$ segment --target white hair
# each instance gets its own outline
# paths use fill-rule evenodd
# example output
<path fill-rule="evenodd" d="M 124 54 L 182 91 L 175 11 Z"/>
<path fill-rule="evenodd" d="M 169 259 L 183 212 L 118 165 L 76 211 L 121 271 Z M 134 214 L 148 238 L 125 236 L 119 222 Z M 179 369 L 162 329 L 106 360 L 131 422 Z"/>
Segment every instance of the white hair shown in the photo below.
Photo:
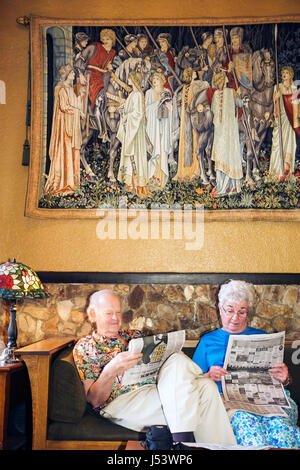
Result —
<path fill-rule="evenodd" d="M 233 301 L 238 302 L 247 301 L 250 311 L 253 307 L 255 302 L 255 291 L 253 285 L 244 281 L 238 280 L 230 280 L 230 281 L 222 285 L 219 291 L 218 298 L 220 305 L 223 306 L 226 301 Z"/>

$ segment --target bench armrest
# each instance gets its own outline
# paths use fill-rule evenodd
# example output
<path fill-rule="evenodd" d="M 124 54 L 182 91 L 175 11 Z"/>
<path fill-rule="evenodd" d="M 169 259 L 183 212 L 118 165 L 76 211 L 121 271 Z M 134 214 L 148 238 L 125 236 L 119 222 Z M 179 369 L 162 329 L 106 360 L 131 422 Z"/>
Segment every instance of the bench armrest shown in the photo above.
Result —
<path fill-rule="evenodd" d="M 32 446 L 33 450 L 39 450 L 47 448 L 46 447 L 48 416 L 48 406 L 49 384 L 50 368 L 53 357 L 59 352 L 76 342 L 76 337 L 52 337 L 18 349 L 14 353 L 25 362 L 27 368 L 31 386 L 32 406 L 32 423 L 33 427 Z"/>

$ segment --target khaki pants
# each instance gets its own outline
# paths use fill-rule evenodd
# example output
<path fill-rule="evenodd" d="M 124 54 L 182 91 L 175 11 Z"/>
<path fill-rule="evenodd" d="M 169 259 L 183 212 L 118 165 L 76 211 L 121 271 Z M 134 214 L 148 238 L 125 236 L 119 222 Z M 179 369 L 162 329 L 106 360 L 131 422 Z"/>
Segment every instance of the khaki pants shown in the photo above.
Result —
<path fill-rule="evenodd" d="M 203 377 L 201 368 L 184 354 L 173 354 L 163 365 L 159 373 L 157 384 L 143 386 L 138 389 L 119 396 L 101 410 L 101 415 L 122 426 L 137 431 L 145 431 L 150 425 L 168 425 L 171 433 L 186 432 L 194 432 L 196 442 L 222 444 L 236 444 L 236 440 L 216 384 L 210 379 Z"/>

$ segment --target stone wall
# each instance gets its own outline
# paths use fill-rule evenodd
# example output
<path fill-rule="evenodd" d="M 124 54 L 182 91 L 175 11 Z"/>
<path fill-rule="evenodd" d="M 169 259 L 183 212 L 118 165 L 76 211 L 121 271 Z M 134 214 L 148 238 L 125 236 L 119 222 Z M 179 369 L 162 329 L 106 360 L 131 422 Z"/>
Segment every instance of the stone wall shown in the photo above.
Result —
<path fill-rule="evenodd" d="M 104 284 L 44 284 L 51 295 L 48 299 L 35 300 L 26 300 L 18 305 L 17 319 L 18 329 L 18 347 L 52 336 L 73 335 L 78 338 L 91 332 L 91 326 L 87 319 L 85 311 L 88 296 L 97 290 L 105 288 L 109 288 L 119 293 L 123 302 L 123 323 L 125 327 L 142 330 L 147 334 L 186 329 L 186 339 L 198 339 L 203 332 L 219 327 L 219 321 L 216 305 L 217 285 L 166 285 L 150 284 L 146 285 Z M 255 311 L 249 323 L 255 327 L 264 329 L 268 332 L 273 332 L 285 330 L 287 339 L 300 338 L 300 287 L 296 285 L 256 285 L 257 303 Z M 9 320 L 9 308 L 3 300 L 0 309 L 0 338 L 7 344 L 7 331 Z"/>

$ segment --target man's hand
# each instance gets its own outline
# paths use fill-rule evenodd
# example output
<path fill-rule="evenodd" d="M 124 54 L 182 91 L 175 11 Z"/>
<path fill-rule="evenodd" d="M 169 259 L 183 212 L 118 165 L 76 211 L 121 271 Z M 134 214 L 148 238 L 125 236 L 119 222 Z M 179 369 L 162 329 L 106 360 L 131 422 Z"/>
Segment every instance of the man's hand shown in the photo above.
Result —
<path fill-rule="evenodd" d="M 129 351 L 125 351 L 123 352 L 117 353 L 115 357 L 106 365 L 105 369 L 109 369 L 115 376 L 123 373 L 127 370 L 135 366 L 139 361 L 142 357 L 142 353 L 133 353 Z"/>

